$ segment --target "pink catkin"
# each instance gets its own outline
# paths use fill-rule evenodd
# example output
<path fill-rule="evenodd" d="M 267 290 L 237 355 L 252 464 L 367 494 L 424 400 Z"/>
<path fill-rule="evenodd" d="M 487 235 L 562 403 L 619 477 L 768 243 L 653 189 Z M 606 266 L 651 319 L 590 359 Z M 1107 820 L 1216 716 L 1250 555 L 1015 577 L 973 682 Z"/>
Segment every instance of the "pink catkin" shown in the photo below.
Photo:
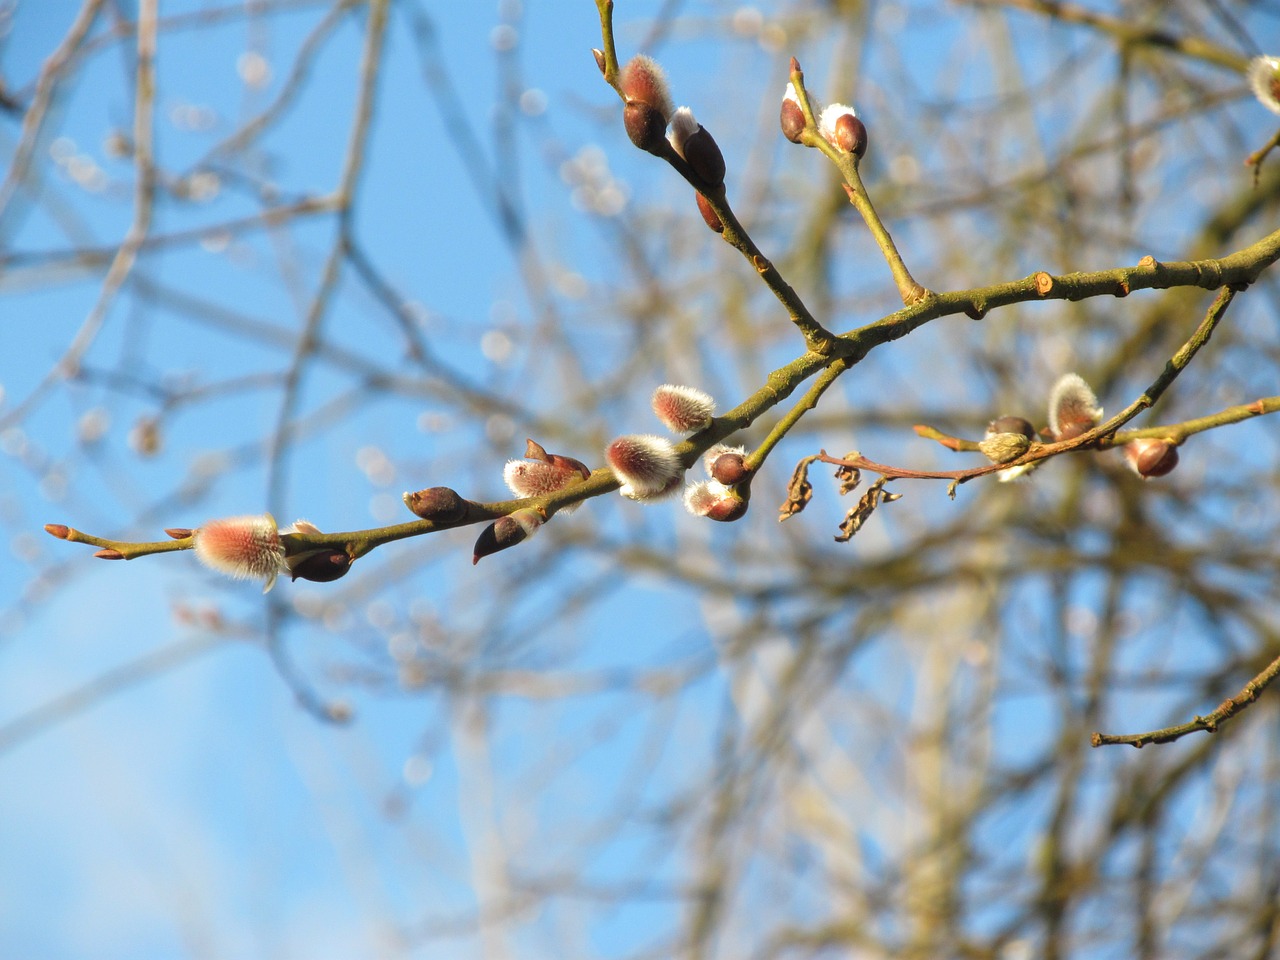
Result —
<path fill-rule="evenodd" d="M 264 593 L 273 585 L 277 575 L 283 569 L 285 553 L 274 519 L 267 514 L 222 518 L 208 521 L 195 532 L 195 551 L 198 560 L 210 569 L 236 579 L 256 579 L 265 581 Z"/>

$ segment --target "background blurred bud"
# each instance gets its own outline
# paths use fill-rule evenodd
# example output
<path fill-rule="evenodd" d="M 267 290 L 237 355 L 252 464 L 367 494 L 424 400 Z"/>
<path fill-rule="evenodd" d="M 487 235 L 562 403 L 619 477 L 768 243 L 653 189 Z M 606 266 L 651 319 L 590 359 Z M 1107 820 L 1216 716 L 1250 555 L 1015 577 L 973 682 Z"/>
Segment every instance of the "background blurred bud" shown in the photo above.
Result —
<path fill-rule="evenodd" d="M 1177 466 L 1179 459 L 1178 449 L 1171 442 L 1161 439 L 1141 438 L 1124 445 L 1124 455 L 1127 463 L 1134 472 L 1144 479 L 1163 476 L 1169 473 Z"/>
<path fill-rule="evenodd" d="M 1250 85 L 1257 98 L 1266 108 L 1274 113 L 1280 114 L 1280 58 L 1272 56 L 1257 56 L 1250 61 L 1247 74 Z"/>
<path fill-rule="evenodd" d="M 672 432 L 680 434 L 692 433 L 704 428 L 711 422 L 715 408 L 715 401 L 710 395 L 696 388 L 680 385 L 664 384 L 655 389 L 651 399 L 651 406 L 660 421 Z"/>
<path fill-rule="evenodd" d="M 987 427 L 987 437 L 999 433 L 1019 433 L 1031 440 L 1036 439 L 1037 434 L 1033 425 L 1024 418 L 1018 416 L 1006 415 L 993 420 Z"/>

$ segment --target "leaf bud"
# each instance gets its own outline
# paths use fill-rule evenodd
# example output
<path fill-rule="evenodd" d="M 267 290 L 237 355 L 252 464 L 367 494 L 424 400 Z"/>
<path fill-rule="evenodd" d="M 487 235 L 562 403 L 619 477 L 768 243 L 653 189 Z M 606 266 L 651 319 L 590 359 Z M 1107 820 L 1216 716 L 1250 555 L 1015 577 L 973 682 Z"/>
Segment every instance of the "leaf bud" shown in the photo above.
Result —
<path fill-rule="evenodd" d="M 1126 461 L 1132 470 L 1144 480 L 1167 475 L 1177 466 L 1179 459 L 1178 450 L 1174 444 L 1164 439 L 1140 438 L 1125 444 L 1124 453 Z"/>
<path fill-rule="evenodd" d="M 516 545 L 533 536 L 543 523 L 543 518 L 535 509 L 523 508 L 499 519 L 485 528 L 478 538 L 473 549 L 473 565 L 477 564 L 481 558 Z"/>
<path fill-rule="evenodd" d="M 93 556 L 100 559 L 111 560 L 123 560 L 127 558 L 119 551 L 113 548 L 104 548 L 95 552 Z"/>
<path fill-rule="evenodd" d="M 44 527 L 45 531 L 56 538 L 66 540 L 70 534 L 70 528 L 63 524 L 46 524 Z"/>
<path fill-rule="evenodd" d="M 181 540 L 190 538 L 194 535 L 194 531 L 189 528 L 165 528 L 164 533 L 174 540 Z"/>
<path fill-rule="evenodd" d="M 452 489 L 444 486 L 437 486 L 413 492 L 405 492 L 402 496 L 404 503 L 413 513 L 423 519 L 438 522 L 450 522 L 461 520 L 466 514 L 468 502 Z"/>

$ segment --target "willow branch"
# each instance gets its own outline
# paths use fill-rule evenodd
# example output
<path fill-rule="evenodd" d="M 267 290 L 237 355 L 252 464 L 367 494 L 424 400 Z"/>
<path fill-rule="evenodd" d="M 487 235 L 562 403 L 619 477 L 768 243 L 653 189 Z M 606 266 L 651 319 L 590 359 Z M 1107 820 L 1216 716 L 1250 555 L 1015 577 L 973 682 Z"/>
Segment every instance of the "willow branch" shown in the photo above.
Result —
<path fill-rule="evenodd" d="M 1165 743 L 1174 741 L 1188 734 L 1200 731 L 1215 733 L 1220 725 L 1254 702 L 1258 697 L 1280 674 L 1280 657 L 1277 657 L 1262 671 L 1248 682 L 1235 696 L 1227 698 L 1213 711 L 1206 715 L 1196 717 L 1185 723 L 1152 731 L 1135 734 L 1113 735 L 1094 732 L 1091 737 L 1092 746 L 1127 744 L 1140 748 L 1148 743 Z"/>

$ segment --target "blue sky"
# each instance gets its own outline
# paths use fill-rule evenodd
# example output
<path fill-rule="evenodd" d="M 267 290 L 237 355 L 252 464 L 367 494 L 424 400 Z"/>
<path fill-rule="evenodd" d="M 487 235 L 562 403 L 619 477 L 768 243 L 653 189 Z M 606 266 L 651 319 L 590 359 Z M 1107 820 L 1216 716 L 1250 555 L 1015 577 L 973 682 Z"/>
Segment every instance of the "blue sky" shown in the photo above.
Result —
<path fill-rule="evenodd" d="M 253 585 L 220 580 L 181 554 L 107 564 L 40 532 L 49 521 L 142 540 L 216 516 L 265 511 L 342 531 L 403 520 L 400 491 L 447 483 L 479 499 L 501 498 L 500 467 L 534 431 L 593 463 L 612 434 L 657 428 L 623 379 L 700 377 L 729 406 L 798 345 L 769 298 L 706 281 L 742 267 L 732 250 L 669 226 L 695 216 L 686 185 L 626 143 L 588 50 L 600 40 L 593 5 L 517 3 L 395 5 L 353 232 L 446 372 L 413 363 L 396 320 L 347 267 L 323 319 L 324 352 L 306 371 L 298 397 L 300 436 L 275 499 L 261 443 L 281 413 L 281 383 L 335 234 L 328 216 L 148 250 L 86 357 L 82 377 L 53 391 L 0 434 L 0 818 L 0 955 L 44 958 L 617 956 L 663 940 L 682 913 L 671 892 L 705 865 L 691 830 L 675 846 L 653 825 L 717 767 L 730 716 L 761 737 L 796 642 L 797 600 L 737 602 L 639 557 L 623 577 L 611 552 L 577 546 L 583 529 L 681 560 L 693 573 L 768 580 L 759 542 L 785 557 L 797 539 L 822 539 L 832 569 L 851 554 L 825 540 L 844 509 L 825 488 L 803 521 L 777 531 L 770 502 L 730 530 L 607 498 L 556 522 L 529 547 L 470 566 L 471 529 L 393 545 L 363 560 L 340 585 L 281 583 L 265 602 Z M 162 34 L 158 60 L 157 157 L 179 186 L 155 206 L 154 234 L 196 230 L 259 214 L 265 199 L 325 195 L 341 173 L 363 40 L 364 13 L 342 16 L 323 43 L 299 100 L 234 169 L 209 151 L 273 100 L 326 6 L 305 3 L 267 18 L 237 17 Z M 884 729 L 886 718 L 911 714 L 951 665 L 959 686 L 980 686 L 989 660 L 982 636 L 953 635 L 939 625 L 970 616 L 964 597 L 930 591 L 888 644 L 875 644 L 876 584 L 842 606 L 830 647 L 871 637 L 811 690 L 795 739 L 813 766 L 785 825 L 762 823 L 760 849 L 784 865 L 748 893 L 805 920 L 827 910 L 826 891 L 787 881 L 805 856 L 874 873 L 916 837 L 909 809 L 894 802 L 919 773 L 904 762 L 910 733 Z M 680 102 L 692 102 L 730 156 L 730 197 L 769 187 L 771 216 L 805 208 L 828 171 L 772 135 L 789 51 L 752 6 L 688 3 L 679 29 L 658 44 Z M 899 209 L 913 203 L 913 183 L 949 148 L 944 118 L 894 114 L 902 89 L 935 102 L 958 77 L 968 105 L 999 95 L 999 77 L 952 20 L 921 21 L 916 6 L 886 4 L 871 22 L 881 42 L 853 52 L 838 38 L 811 40 L 805 66 L 823 97 L 858 91 L 874 135 L 866 173 Z M 132 164 L 108 147 L 132 117 L 128 43 L 97 49 L 64 91 L 36 153 L 45 187 L 0 217 L 0 253 L 35 253 L 116 243 L 129 225 Z M 899 395 L 924 408 L 992 402 L 990 380 L 950 376 L 947 344 L 982 335 L 1029 367 L 1021 402 L 1040 403 L 1045 370 L 1105 352 L 1107 342 L 1072 343 L 1054 330 L 1056 304 L 1014 329 L 953 319 L 875 356 L 821 407 L 835 425 L 819 441 L 839 451 L 888 434 L 843 424 Z M 96 303 L 102 270 L 18 261 L 0 266 L 0 422 L 34 390 Z M 1008 629 L 1032 654 L 999 667 L 1015 692 L 996 709 L 996 751 L 1012 765 L 1058 735 L 1060 704 L 1034 686 L 1051 589 L 1018 594 Z M 620 908 L 567 897 L 529 908 L 510 927 L 476 912 L 521 871 L 544 878 L 567 866 L 600 888 L 644 878 L 646 889 Z M 893 309 L 892 286 L 864 233 L 845 231 L 827 293 L 842 330 Z M 0 66 L 9 89 L 27 91 L 78 5 L 31 2 L 3 13 Z M 860 533 L 855 557 L 872 560 L 956 509 L 939 490 L 915 489 Z M 412 44 L 415 10 L 433 22 L 440 60 L 480 146 L 466 167 Z M 988 840 L 1013 865 L 1032 858 L 1048 799 L 1041 793 Z M 520 255 L 506 239 L 474 174 L 500 177 L 535 242 Z M 893 229 L 947 283 L 951 235 L 923 216 Z M 1083 661 L 1102 584 L 1081 578 L 1061 648 Z M 625 56 L 665 4 L 619 0 L 619 44 Z M 446 682 L 415 686 L 415 674 L 509 685 L 481 711 Z M 1083 94 L 1051 86 L 1039 121 L 1053 138 Z M 1167 652 L 1162 632 L 1138 632 L 1120 659 L 1135 672 Z M 651 309 L 644 275 L 657 262 L 688 300 Z M 1167 204 L 1153 201 L 1136 229 L 1179 251 Z M 1009 509 L 1049 512 L 1058 486 L 1009 488 Z M 812 433 L 785 444 L 769 499 L 795 458 L 817 448 Z M 1189 671 L 1215 663 L 1213 643 L 1190 641 L 1177 653 Z M 1032 270 L 1044 248 L 1030 239 L 998 268 Z M 284 624 L 274 636 L 296 690 L 264 647 L 270 608 Z M 348 724 L 324 723 L 299 705 L 299 690 L 320 709 L 354 716 Z M 548 357 L 539 345 L 565 329 L 577 355 Z M 1247 366 L 1232 380 L 1264 392 L 1272 372 Z M 904 448 L 924 468 L 953 461 L 923 444 Z M 1156 590 L 1134 602 L 1147 624 L 1163 615 Z M 1102 782 L 1121 760 L 1098 752 L 1086 770 Z M 850 837 L 825 830 L 850 808 L 862 819 Z M 747 921 L 721 944 L 729 952 L 761 933 Z M 12 154 L 19 125 L 0 121 L 0 155 Z M 139 432 L 154 421 L 160 450 L 139 453 Z M 196 387 L 209 394 L 167 407 L 161 397 Z M 733 642 L 758 630 L 765 640 L 745 658 Z M 974 231 L 974 247 L 999 251 L 1005 240 Z M 990 504 L 974 486 L 961 489 L 960 505 Z M 165 16 L 219 8 L 165 2 Z M 1210 204 L 1227 188 L 1208 183 L 1194 201 Z M 466 408 L 462 386 L 494 402 Z M 905 141 L 912 122 L 939 135 Z M 682 683 L 668 705 L 652 692 Z M 1179 609 L 1174 627 L 1203 626 Z M 1075 33 L 1051 52 L 1069 59 Z"/>

